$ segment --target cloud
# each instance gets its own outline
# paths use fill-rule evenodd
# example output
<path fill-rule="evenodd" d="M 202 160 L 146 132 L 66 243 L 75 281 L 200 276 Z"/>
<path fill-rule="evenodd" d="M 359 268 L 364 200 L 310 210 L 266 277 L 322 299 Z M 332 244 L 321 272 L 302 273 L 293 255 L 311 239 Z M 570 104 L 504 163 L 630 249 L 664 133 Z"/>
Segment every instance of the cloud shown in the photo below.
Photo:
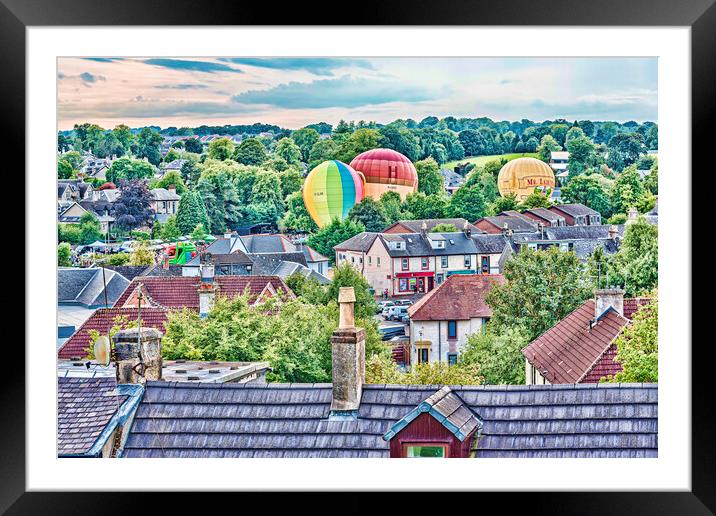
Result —
<path fill-rule="evenodd" d="M 100 81 L 107 81 L 106 77 L 101 75 L 97 75 L 87 72 L 83 72 L 77 75 L 68 75 L 60 72 L 56 75 L 58 80 L 78 80 L 82 82 L 85 86 L 90 86 Z"/>
<path fill-rule="evenodd" d="M 439 94 L 421 86 L 410 85 L 397 81 L 389 82 L 370 80 L 345 76 L 338 79 L 329 79 L 313 81 L 308 83 L 293 82 L 282 84 L 266 90 L 251 90 L 232 96 L 234 103 L 270 105 L 286 108 L 304 108 L 309 109 L 335 107 L 353 108 L 366 105 L 383 104 L 393 102 L 419 102 L 436 98 Z"/>
<path fill-rule="evenodd" d="M 259 107 L 241 105 L 226 101 L 221 102 L 199 101 L 184 101 L 180 100 L 148 98 L 142 95 L 133 96 L 129 101 L 121 101 L 90 105 L 80 102 L 62 105 L 60 112 L 62 118 L 73 118 L 78 120 L 103 117 L 120 119 L 125 118 L 159 118 L 179 116 L 228 116 L 256 112 Z"/>
<path fill-rule="evenodd" d="M 109 63 L 117 61 L 121 61 L 125 59 L 124 58 L 114 57 L 87 57 L 85 58 L 81 58 L 84 60 L 98 62 L 105 63 Z"/>
<path fill-rule="evenodd" d="M 153 88 L 160 89 L 170 89 L 183 90 L 200 89 L 204 89 L 209 87 L 204 84 L 177 83 L 179 84 L 167 84 L 157 85 Z"/>
<path fill-rule="evenodd" d="M 199 61 L 163 58 L 152 58 L 142 61 L 146 64 L 177 70 L 195 71 L 209 73 L 222 72 L 243 73 L 240 69 L 234 68 L 227 65 L 210 61 Z"/>
<path fill-rule="evenodd" d="M 304 57 L 266 58 L 236 57 L 238 58 L 220 58 L 221 61 L 253 66 L 263 68 L 283 70 L 304 70 L 319 76 L 333 76 L 335 69 L 353 66 L 368 69 L 374 69 L 368 60 L 349 58 Z"/>

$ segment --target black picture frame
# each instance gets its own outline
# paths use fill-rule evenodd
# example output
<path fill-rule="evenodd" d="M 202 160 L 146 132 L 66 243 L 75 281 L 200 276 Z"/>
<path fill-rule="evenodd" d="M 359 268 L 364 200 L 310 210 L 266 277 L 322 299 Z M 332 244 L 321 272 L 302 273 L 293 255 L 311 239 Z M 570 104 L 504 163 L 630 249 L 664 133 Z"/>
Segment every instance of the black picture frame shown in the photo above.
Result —
<path fill-rule="evenodd" d="M 379 25 L 632 26 L 691 26 L 692 46 L 692 135 L 693 171 L 703 162 L 708 174 L 713 174 L 713 165 L 705 165 L 712 143 L 716 85 L 716 7 L 713 0 L 590 0 L 577 3 L 572 0 L 547 0 L 537 3 L 526 0 L 496 0 L 488 1 L 445 0 L 425 2 L 402 0 L 388 3 L 369 0 L 354 4 L 312 2 L 308 10 L 305 3 L 288 3 L 168 0 L 128 0 L 100 3 L 95 0 L 0 0 L 0 101 L 3 117 L 0 131 L 6 152 L 18 158 L 17 169 L 24 169 L 24 153 L 9 150 L 25 149 L 25 28 L 33 26 L 184 25 L 336 25 L 341 18 L 354 24 Z M 716 430 L 714 422 L 712 339 L 697 340 L 684 329 L 685 351 L 691 338 L 692 370 L 692 488 L 691 492 L 602 493 L 509 493 L 509 513 L 523 508 L 537 514 L 713 514 L 716 509 Z M 8 362 L 0 391 L 3 425 L 0 446 L 0 509 L 14 515 L 38 512 L 85 514 L 137 511 L 147 513 L 148 494 L 108 493 L 25 493 L 25 365 L 18 353 L 11 358 L 6 350 Z M 341 505 L 353 511 L 370 505 L 358 493 L 342 498 Z M 467 501 L 476 510 L 486 510 L 495 495 L 484 493 Z M 172 493 L 172 511 L 185 506 L 191 493 Z M 411 503 L 425 504 L 425 497 L 400 498 L 400 511 L 411 510 Z M 289 501 L 294 505 L 301 505 L 306 496 L 294 494 Z M 91 485 L 91 479 L 77 479 L 78 490 Z M 704 309 L 697 303 L 692 303 L 697 322 Z M 284 499 L 271 496 L 271 506 Z M 242 505 L 249 503 L 242 493 Z M 26 346 L 44 344 L 26 342 Z"/>

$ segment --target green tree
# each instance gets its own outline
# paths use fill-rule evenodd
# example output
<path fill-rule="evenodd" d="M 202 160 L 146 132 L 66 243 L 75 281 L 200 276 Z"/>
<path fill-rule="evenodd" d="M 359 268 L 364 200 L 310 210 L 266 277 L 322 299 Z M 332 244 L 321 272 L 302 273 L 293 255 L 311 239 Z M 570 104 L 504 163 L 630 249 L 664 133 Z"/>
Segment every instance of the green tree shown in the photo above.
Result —
<path fill-rule="evenodd" d="M 630 208 L 636 205 L 645 194 L 645 190 L 640 177 L 634 166 L 629 166 L 623 170 L 623 172 L 619 174 L 614 182 L 611 198 L 612 211 L 616 213 L 627 213 Z"/>
<path fill-rule="evenodd" d="M 529 342 L 525 331 L 518 327 L 507 327 L 498 332 L 493 331 L 490 323 L 487 323 L 485 331 L 472 334 L 468 336 L 465 347 L 460 356 L 460 360 L 466 363 L 479 365 L 479 371 L 484 377 L 484 383 L 494 385 L 520 385 L 525 383 L 525 372 L 524 357 L 521 351 Z"/>
<path fill-rule="evenodd" d="M 184 141 L 184 149 L 188 152 L 199 154 L 203 153 L 203 146 L 199 139 L 195 138 L 190 138 Z"/>
<path fill-rule="evenodd" d="M 201 215 L 200 208 L 197 204 L 195 194 L 189 190 L 181 198 L 176 215 L 176 226 L 182 235 L 188 235 L 197 225 L 201 223 Z"/>
<path fill-rule="evenodd" d="M 292 168 L 290 168 L 280 173 L 279 175 L 281 190 L 281 195 L 285 198 L 289 195 L 295 192 L 299 192 L 301 190 L 303 183 L 303 178 L 300 172 Z"/>
<path fill-rule="evenodd" d="M 155 263 L 155 257 L 154 252 L 150 249 L 148 243 L 145 241 L 141 241 L 140 244 L 135 247 L 130 256 L 129 265 L 137 266 L 152 265 Z"/>
<path fill-rule="evenodd" d="M 566 203 L 580 203 L 597 211 L 604 217 L 609 217 L 612 212 L 609 193 L 601 175 L 597 174 L 579 175 L 571 179 L 567 185 L 562 188 L 561 193 L 562 201 Z"/>
<path fill-rule="evenodd" d="M 300 232 L 314 232 L 318 230 L 318 227 L 309 214 L 305 206 L 303 199 L 302 192 L 298 191 L 289 195 L 286 199 L 287 210 L 279 225 L 282 230 L 286 230 Z"/>
<path fill-rule="evenodd" d="M 291 137 L 296 144 L 300 149 L 302 161 L 308 162 L 310 159 L 310 152 L 315 143 L 319 141 L 320 137 L 319 133 L 313 128 L 306 127 L 295 131 L 291 134 Z"/>
<path fill-rule="evenodd" d="M 392 149 L 404 155 L 412 161 L 417 160 L 420 152 L 420 142 L 413 132 L 407 129 L 398 127 L 396 124 L 390 124 L 378 130 L 382 136 L 382 145 L 386 148 Z"/>
<path fill-rule="evenodd" d="M 171 186 L 175 186 L 177 194 L 182 195 L 187 191 L 187 188 L 180 173 L 175 170 L 171 170 L 164 175 L 161 179 L 150 182 L 150 188 L 163 188 L 167 189 Z"/>
<path fill-rule="evenodd" d="M 332 138 L 327 138 L 316 141 L 311 148 L 309 155 L 309 170 L 313 169 L 316 166 L 324 161 L 328 160 L 337 159 L 339 152 L 339 146 Z"/>
<path fill-rule="evenodd" d="M 158 133 L 148 128 L 141 129 L 136 138 L 134 153 L 139 159 L 146 158 L 153 165 L 158 166 L 162 158 L 160 150 L 160 146 L 163 140 L 162 136 Z"/>
<path fill-rule="evenodd" d="M 338 159 L 348 164 L 354 157 L 363 152 L 373 149 L 381 147 L 383 138 L 379 131 L 375 129 L 361 128 L 350 134 L 340 146 L 338 153 Z"/>
<path fill-rule="evenodd" d="M 566 148 L 569 153 L 568 167 L 570 179 L 580 174 L 595 164 L 596 154 L 596 150 L 595 146 L 590 139 L 584 136 L 578 136 L 569 140 L 566 144 Z"/>
<path fill-rule="evenodd" d="M 561 145 L 558 142 L 553 136 L 548 134 L 542 137 L 539 145 L 536 150 L 538 154 L 538 158 L 548 164 L 551 158 L 551 153 L 557 151 L 561 151 L 562 149 Z"/>
<path fill-rule="evenodd" d="M 101 224 L 98 218 L 91 212 L 86 212 L 81 216 L 79 226 L 79 243 L 84 244 L 89 244 L 98 240 L 102 237 Z"/>
<path fill-rule="evenodd" d="M 464 218 L 470 222 L 473 222 L 485 215 L 486 211 L 486 204 L 485 199 L 480 188 L 475 185 L 471 186 L 463 185 L 450 197 L 448 212 L 451 217 L 457 217 Z"/>
<path fill-rule="evenodd" d="M 176 216 L 170 216 L 162 227 L 161 229 L 160 238 L 167 241 L 174 241 L 178 239 L 182 234 L 177 225 Z"/>
<path fill-rule="evenodd" d="M 153 177 L 155 170 L 149 162 L 138 159 L 133 159 L 124 157 L 118 159 L 113 162 L 110 168 L 107 172 L 107 181 L 111 182 L 117 185 L 123 180 L 129 180 L 148 179 Z"/>
<path fill-rule="evenodd" d="M 348 217 L 355 222 L 362 224 L 365 228 L 365 231 L 378 232 L 382 231 L 388 224 L 386 217 L 383 213 L 381 204 L 370 197 L 366 197 L 351 208 Z"/>
<path fill-rule="evenodd" d="M 468 364 L 460 361 L 455 365 L 449 365 L 445 362 L 437 362 L 418 364 L 412 367 L 406 372 L 401 372 L 393 361 L 388 357 L 380 355 L 374 355 L 366 360 L 366 383 L 373 384 L 447 385 L 479 385 L 483 380 L 478 364 Z"/>
<path fill-rule="evenodd" d="M 233 156 L 235 147 L 233 141 L 225 137 L 223 138 L 218 138 L 209 143 L 207 154 L 209 158 L 221 161 L 231 159 Z"/>
<path fill-rule="evenodd" d="M 257 138 L 250 138 L 241 142 L 235 152 L 234 159 L 239 163 L 247 165 L 255 165 L 257 166 L 263 164 L 268 158 L 264 145 Z"/>
<path fill-rule="evenodd" d="M 346 262 L 334 268 L 333 278 L 327 290 L 327 298 L 326 302 L 338 299 L 339 291 L 341 287 L 353 287 L 354 289 L 356 300 L 354 307 L 356 317 L 374 317 L 377 307 L 374 297 L 370 292 L 370 286 L 367 281 L 359 271 Z"/>
<path fill-rule="evenodd" d="M 401 210 L 403 214 L 409 213 L 412 215 L 405 218 L 423 219 L 444 218 L 450 207 L 448 199 L 445 195 L 432 195 L 428 196 L 421 192 L 416 192 L 408 195 L 402 205 Z"/>
<path fill-rule="evenodd" d="M 504 328 L 520 326 L 524 328 L 530 341 L 557 323 L 579 306 L 592 295 L 592 284 L 587 275 L 584 267 L 573 252 L 563 252 L 556 248 L 543 251 L 535 251 L 523 248 L 515 257 L 505 263 L 503 274 L 506 280 L 504 284 L 493 284 L 485 299 L 494 312 L 490 323 L 497 326 L 496 331 L 500 332 Z"/>
<path fill-rule="evenodd" d="M 66 242 L 63 242 L 58 245 L 57 251 L 58 259 L 58 266 L 63 267 L 71 267 L 72 265 L 71 254 L 72 256 L 72 250 L 70 244 Z"/>
<path fill-rule="evenodd" d="M 393 191 L 389 191 L 382 194 L 379 199 L 382 211 L 386 219 L 387 224 L 392 224 L 401 219 L 403 215 L 401 210 L 402 202 L 399 194 Z"/>
<path fill-rule="evenodd" d="M 622 371 L 618 373 L 610 380 L 614 382 L 631 383 L 658 383 L 658 302 L 656 294 L 650 303 L 642 307 L 634 314 L 631 324 L 627 325 L 615 341 L 617 349 L 616 360 L 622 364 Z"/>
<path fill-rule="evenodd" d="M 491 215 L 496 215 L 504 211 L 508 211 L 517 210 L 519 203 L 517 200 L 516 194 L 509 194 L 504 197 L 498 197 L 489 205 L 487 209 L 487 213 Z"/>
<path fill-rule="evenodd" d="M 289 165 L 301 163 L 302 153 L 300 147 L 290 138 L 282 138 L 276 143 L 275 154 L 285 160 Z"/>
<path fill-rule="evenodd" d="M 658 227 L 648 222 L 641 216 L 637 221 L 627 224 L 619 250 L 611 259 L 608 266 L 608 284 L 623 286 L 627 296 L 635 296 L 650 292 L 658 286 Z"/>
<path fill-rule="evenodd" d="M 360 223 L 356 223 L 350 219 L 346 219 L 342 221 L 335 219 L 329 224 L 324 226 L 320 230 L 309 237 L 306 243 L 322 255 L 329 257 L 331 263 L 335 263 L 335 252 L 333 248 L 340 243 L 364 231 L 365 227 Z"/>
<path fill-rule="evenodd" d="M 429 232 L 436 233 L 440 233 L 457 232 L 458 228 L 453 224 L 441 223 L 434 226 Z"/>
<path fill-rule="evenodd" d="M 206 231 L 202 223 L 198 223 L 192 231 L 189 238 L 193 241 L 197 241 L 204 240 L 207 235 Z"/>
<path fill-rule="evenodd" d="M 418 191 L 429 195 L 440 194 L 444 192 L 444 180 L 440 172 L 440 168 L 437 162 L 431 157 L 417 162 L 415 164 L 418 177 Z"/>
<path fill-rule="evenodd" d="M 518 207 L 519 210 L 524 211 L 529 209 L 541 207 L 542 208 L 549 208 L 552 204 L 547 195 L 546 195 L 539 191 L 535 191 L 530 194 L 522 201 Z"/>
<path fill-rule="evenodd" d="M 609 140 L 608 147 L 607 165 L 614 170 L 620 171 L 631 165 L 636 163 L 640 156 L 646 152 L 643 136 L 636 132 L 632 133 L 618 133 Z"/>
<path fill-rule="evenodd" d="M 57 177 L 60 179 L 68 179 L 72 177 L 76 174 L 69 162 L 63 159 L 59 159 L 57 163 Z"/>

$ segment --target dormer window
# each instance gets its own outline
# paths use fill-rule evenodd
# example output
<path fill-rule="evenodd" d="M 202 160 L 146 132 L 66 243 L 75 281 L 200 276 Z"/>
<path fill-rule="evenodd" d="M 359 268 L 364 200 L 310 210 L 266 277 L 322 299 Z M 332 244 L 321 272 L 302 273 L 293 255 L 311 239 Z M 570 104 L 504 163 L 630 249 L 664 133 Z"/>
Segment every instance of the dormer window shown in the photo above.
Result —
<path fill-rule="evenodd" d="M 449 457 L 449 449 L 447 444 L 433 444 L 423 443 L 417 444 L 403 444 L 405 458 L 445 458 Z"/>

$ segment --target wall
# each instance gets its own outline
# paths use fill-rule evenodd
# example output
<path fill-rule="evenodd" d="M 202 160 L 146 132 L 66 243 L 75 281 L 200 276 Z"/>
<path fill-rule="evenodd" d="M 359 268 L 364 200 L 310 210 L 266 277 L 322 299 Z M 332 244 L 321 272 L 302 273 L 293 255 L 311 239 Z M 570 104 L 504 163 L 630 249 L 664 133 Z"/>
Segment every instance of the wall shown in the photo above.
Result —
<path fill-rule="evenodd" d="M 431 341 L 431 346 L 429 360 L 431 362 L 447 362 L 449 353 L 456 352 L 460 352 L 466 344 L 468 336 L 471 334 L 480 332 L 486 320 L 485 318 L 473 318 L 469 320 L 457 320 L 457 340 L 448 340 L 448 321 L 410 321 L 411 365 L 417 364 L 417 349 L 415 345 L 416 341 Z M 422 337 L 420 333 L 422 330 Z"/>
<path fill-rule="evenodd" d="M 500 234 L 502 231 L 502 229 L 495 226 L 491 223 L 485 220 L 480 220 L 473 224 L 478 228 L 490 234 Z"/>
<path fill-rule="evenodd" d="M 390 454 L 391 458 L 398 458 L 403 457 L 403 446 L 407 444 L 423 445 L 436 444 L 444 444 L 448 446 L 448 458 L 463 458 L 468 457 L 474 434 L 470 435 L 462 442 L 458 439 L 446 428 L 430 414 L 426 413 L 421 413 L 390 440 Z"/>
<path fill-rule="evenodd" d="M 366 254 L 365 264 L 363 275 L 371 286 L 375 291 L 376 295 L 382 295 L 383 291 L 387 288 L 390 296 L 394 295 L 392 288 L 392 279 L 391 258 L 380 238 L 376 238 L 373 244 Z"/>
<path fill-rule="evenodd" d="M 525 358 L 525 372 L 526 384 L 529 385 L 533 384 L 538 385 L 548 385 L 552 382 L 547 381 L 536 368 Z"/>

